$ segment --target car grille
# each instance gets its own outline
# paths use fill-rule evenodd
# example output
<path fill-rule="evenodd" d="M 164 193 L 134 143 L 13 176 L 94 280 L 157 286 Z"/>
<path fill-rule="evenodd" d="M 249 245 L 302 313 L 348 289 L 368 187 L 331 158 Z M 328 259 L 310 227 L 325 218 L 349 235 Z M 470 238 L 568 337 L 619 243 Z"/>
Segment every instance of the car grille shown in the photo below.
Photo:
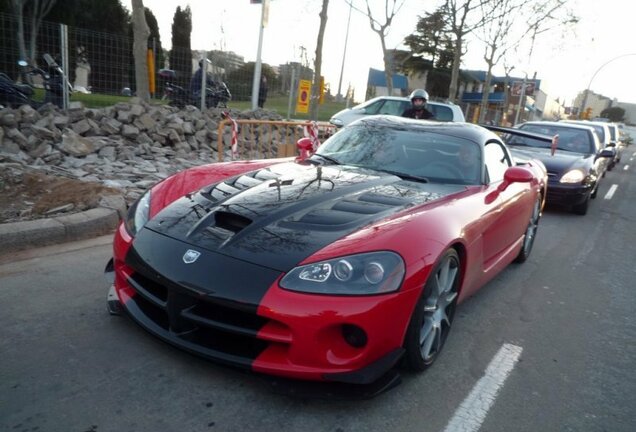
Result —
<path fill-rule="evenodd" d="M 272 321 L 257 315 L 242 305 L 201 295 L 184 287 L 170 286 L 164 285 L 137 272 L 128 277 L 128 283 L 137 293 L 132 300 L 136 308 L 127 307 L 129 311 L 138 322 L 156 334 L 172 343 L 209 358 L 248 367 L 254 359 L 272 343 L 282 343 L 288 338 L 282 337 L 259 337 L 259 331 Z M 287 328 L 282 324 L 277 322 L 276 329 Z M 153 326 L 148 325 L 148 320 L 152 322 Z"/>

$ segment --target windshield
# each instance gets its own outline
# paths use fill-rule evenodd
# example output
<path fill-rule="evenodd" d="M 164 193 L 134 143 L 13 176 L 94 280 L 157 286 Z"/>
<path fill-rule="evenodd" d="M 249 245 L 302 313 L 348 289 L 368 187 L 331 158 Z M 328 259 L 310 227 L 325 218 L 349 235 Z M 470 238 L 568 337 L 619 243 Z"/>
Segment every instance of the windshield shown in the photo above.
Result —
<path fill-rule="evenodd" d="M 558 135 L 557 150 L 562 150 L 575 153 L 586 154 L 594 153 L 594 144 L 591 140 L 590 135 L 585 129 L 569 128 L 565 126 L 525 124 L 518 128 L 522 130 L 548 136 L 553 136 Z M 527 137 L 517 136 L 506 136 L 506 144 L 512 146 L 524 146 L 548 149 L 552 147 L 550 142 L 542 141 Z"/>
<path fill-rule="evenodd" d="M 316 157 L 324 156 L 340 164 L 372 169 L 389 173 L 415 180 L 439 183 L 470 184 L 480 184 L 482 164 L 481 147 L 474 141 L 415 128 L 395 127 L 379 124 L 360 123 L 343 129 L 327 140 L 318 150 Z"/>

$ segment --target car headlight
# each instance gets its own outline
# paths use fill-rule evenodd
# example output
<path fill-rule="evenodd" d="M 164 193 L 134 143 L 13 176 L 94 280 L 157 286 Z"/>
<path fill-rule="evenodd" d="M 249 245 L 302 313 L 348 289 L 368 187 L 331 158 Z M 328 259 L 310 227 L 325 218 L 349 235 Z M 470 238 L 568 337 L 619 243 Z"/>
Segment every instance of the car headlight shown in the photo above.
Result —
<path fill-rule="evenodd" d="M 140 197 L 128 210 L 125 226 L 129 234 L 134 237 L 141 228 L 147 223 L 149 216 L 151 193 L 149 189 L 145 194 Z"/>
<path fill-rule="evenodd" d="M 294 268 L 280 282 L 281 287 L 288 290 L 308 293 L 342 295 L 366 295 L 386 293 L 398 290 L 404 277 L 405 267 L 402 258 L 396 253 L 386 251 L 384 252 L 375 252 L 352 255 L 304 265 Z"/>
<path fill-rule="evenodd" d="M 585 176 L 585 175 L 582 170 L 576 169 L 569 171 L 561 177 L 560 182 L 563 183 L 580 183 L 584 180 Z"/>
<path fill-rule="evenodd" d="M 341 127 L 345 124 L 344 123 L 342 120 L 335 117 L 333 117 L 330 119 L 330 123 L 338 127 Z"/>

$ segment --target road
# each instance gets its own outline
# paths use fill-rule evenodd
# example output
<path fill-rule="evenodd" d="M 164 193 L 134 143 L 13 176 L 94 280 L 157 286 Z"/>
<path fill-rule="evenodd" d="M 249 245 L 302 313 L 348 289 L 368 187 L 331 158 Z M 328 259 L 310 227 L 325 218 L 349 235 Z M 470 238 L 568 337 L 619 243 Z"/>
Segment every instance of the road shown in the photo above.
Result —
<path fill-rule="evenodd" d="M 314 399 L 283 394 L 261 377 L 201 360 L 155 339 L 124 317 L 108 316 L 105 306 L 107 285 L 101 274 L 110 253 L 110 237 L 32 250 L 0 259 L 0 431 L 108 432 L 113 431 L 352 431 L 630 431 L 636 430 L 636 294 L 636 267 L 634 263 L 636 236 L 636 148 L 629 147 L 620 166 L 608 174 L 586 217 L 548 208 L 543 216 L 532 256 L 525 264 L 511 266 L 460 307 L 446 347 L 435 366 L 422 375 L 405 374 L 401 385 L 371 400 Z M 503 362 L 497 357 L 503 347 L 515 356 Z"/>

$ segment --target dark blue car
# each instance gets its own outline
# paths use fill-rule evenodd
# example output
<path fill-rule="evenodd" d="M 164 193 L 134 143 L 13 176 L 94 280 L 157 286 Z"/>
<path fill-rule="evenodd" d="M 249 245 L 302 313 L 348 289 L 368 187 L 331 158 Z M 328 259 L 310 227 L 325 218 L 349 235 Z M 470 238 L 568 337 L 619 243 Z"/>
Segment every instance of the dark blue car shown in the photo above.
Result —
<path fill-rule="evenodd" d="M 609 160 L 615 157 L 615 148 L 603 148 L 593 128 L 583 125 L 544 121 L 532 121 L 517 125 L 516 128 L 529 132 L 549 136 L 556 136 L 555 145 L 528 137 L 512 136 L 508 135 L 505 140 L 515 159 L 539 159 L 545 164 L 548 174 L 547 202 L 570 207 L 575 214 L 583 215 L 587 213 L 590 200 L 596 197 L 600 181 L 604 174 Z"/>

